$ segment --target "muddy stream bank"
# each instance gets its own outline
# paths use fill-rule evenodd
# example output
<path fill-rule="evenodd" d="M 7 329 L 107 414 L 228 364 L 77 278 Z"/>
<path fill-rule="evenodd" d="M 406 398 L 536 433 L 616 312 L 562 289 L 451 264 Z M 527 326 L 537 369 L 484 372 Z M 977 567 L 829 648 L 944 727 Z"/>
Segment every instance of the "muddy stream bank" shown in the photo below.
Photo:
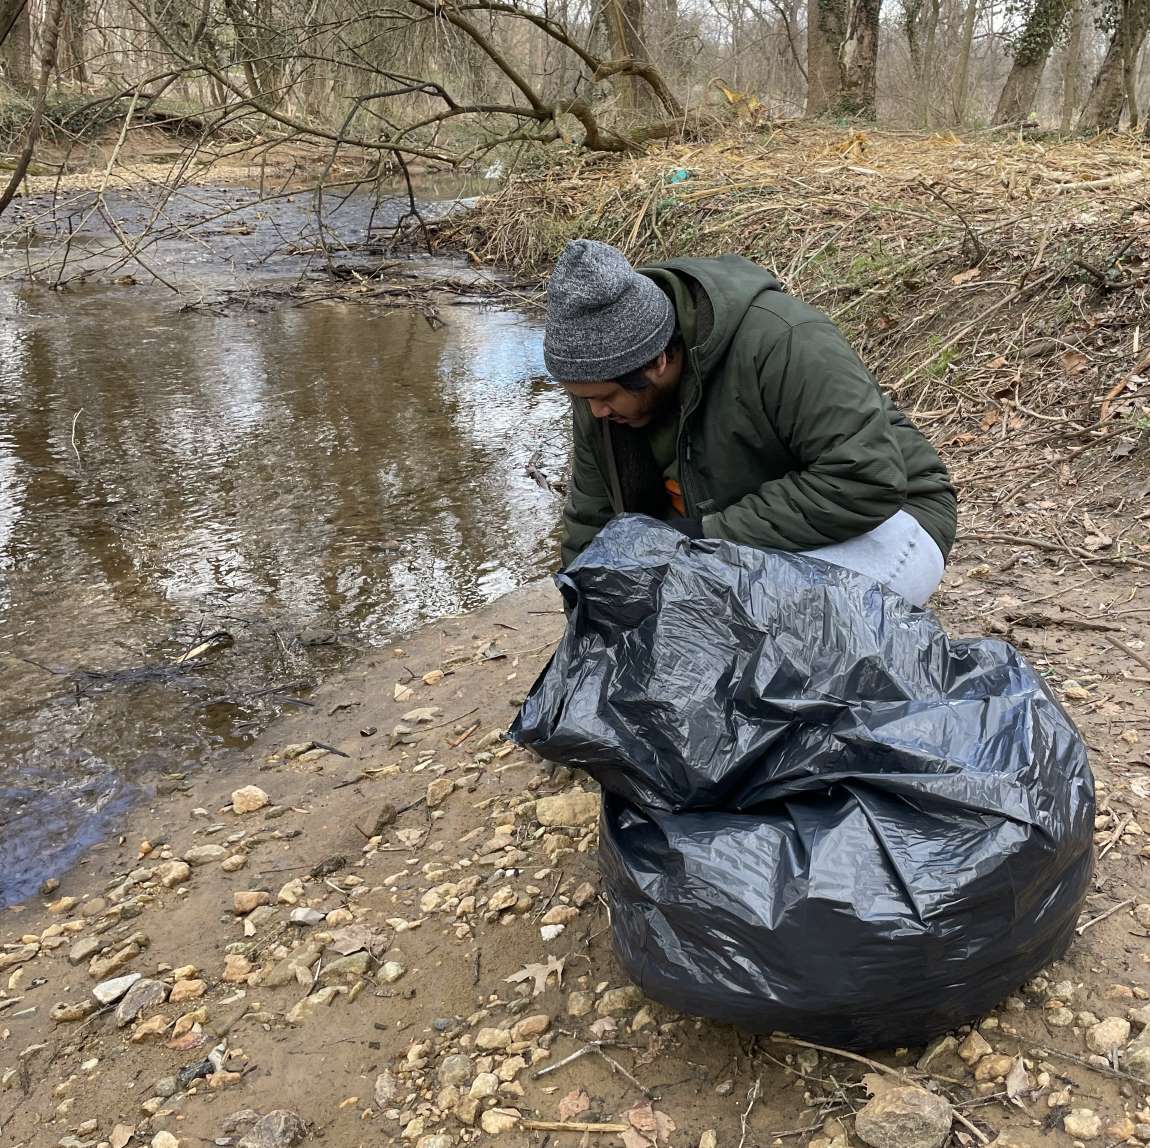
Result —
<path fill-rule="evenodd" d="M 334 300 L 282 306 L 236 300 L 236 288 L 322 278 L 310 200 L 284 201 L 227 216 L 233 234 L 181 217 L 181 232 L 148 247 L 148 264 L 184 289 L 115 283 L 115 277 L 147 275 L 107 255 L 108 227 L 97 213 L 69 258 L 86 273 L 53 291 L 63 252 L 46 223 L 23 248 L 4 251 L 0 295 L 0 906 L 24 898 L 103 835 L 141 790 L 173 788 L 218 753 L 244 744 L 279 713 L 306 707 L 316 682 L 354 656 L 428 620 L 469 610 L 553 569 L 559 499 L 524 473 L 531 457 L 556 474 L 567 453 L 566 406 L 543 378 L 539 327 L 524 315 L 480 305 L 444 306 L 433 321 L 421 311 Z M 347 261 L 372 258 L 371 225 L 396 219 L 405 202 L 380 210 L 365 200 L 341 204 L 329 228 Z M 246 189 L 192 189 L 183 208 L 213 219 L 212 203 L 245 202 Z M 411 273 L 422 278 L 460 274 L 460 266 L 424 258 L 411 261 Z M 228 634 L 210 656 L 175 664 L 201 637 Z M 51 270 L 31 284 L 15 276 L 29 253 Z M 143 200 L 117 200 L 125 228 L 139 227 Z M 198 305 L 220 291 L 232 292 L 225 308 Z M 24 217 L 36 218 L 36 202 L 23 203 Z"/>

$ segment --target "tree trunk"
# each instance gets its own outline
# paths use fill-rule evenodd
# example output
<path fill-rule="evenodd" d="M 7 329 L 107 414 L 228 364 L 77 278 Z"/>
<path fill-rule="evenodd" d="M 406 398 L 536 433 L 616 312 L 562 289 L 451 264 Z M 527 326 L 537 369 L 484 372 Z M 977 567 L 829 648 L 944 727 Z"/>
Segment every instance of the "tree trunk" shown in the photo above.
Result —
<path fill-rule="evenodd" d="M 643 0 L 605 0 L 603 7 L 603 17 L 606 25 L 612 56 L 618 59 L 631 58 L 646 62 L 649 58 L 643 36 Z M 638 75 L 618 75 L 614 81 L 626 107 L 632 110 L 649 109 L 654 106 L 654 99 L 649 87 Z"/>
<path fill-rule="evenodd" d="M 1150 21 L 1150 4 L 1145 0 L 1133 0 L 1122 5 L 1119 21 L 1078 122 L 1079 130 L 1091 132 L 1111 130 L 1118 128 L 1126 98 L 1126 59 L 1135 59 L 1147 34 L 1147 26 Z"/>
<path fill-rule="evenodd" d="M 959 126 L 964 125 L 967 105 L 970 66 L 978 9 L 978 0 L 969 0 L 964 13 L 960 52 L 953 95 L 953 109 L 955 123 Z"/>
<path fill-rule="evenodd" d="M 848 0 L 847 21 L 844 39 L 838 54 L 842 81 L 838 111 L 870 120 L 876 119 L 877 86 L 876 79 L 879 33 L 879 19 L 881 0 Z"/>
<path fill-rule="evenodd" d="M 1071 0 L 1036 0 L 1014 51 L 1014 62 L 1000 96 L 993 120 L 996 125 L 1022 122 L 1030 115 L 1048 57 L 1069 9 Z"/>
<path fill-rule="evenodd" d="M 808 0 L 807 29 L 807 93 L 806 110 L 808 116 L 817 116 L 837 109 L 840 101 L 842 81 L 839 65 L 838 52 L 843 41 L 845 28 L 845 0 Z"/>
<path fill-rule="evenodd" d="M 1083 44 L 1085 19 L 1084 0 L 1073 0 L 1069 37 L 1064 64 L 1063 77 L 1062 107 L 1060 127 L 1063 132 L 1069 132 L 1073 125 L 1073 118 L 1077 105 L 1080 73 L 1081 67 L 1080 58 Z"/>
<path fill-rule="evenodd" d="M 0 45 L 0 61 L 3 65 L 3 75 L 11 87 L 23 92 L 30 92 L 34 86 L 33 73 L 31 20 L 31 4 L 20 0 L 6 4 L 0 0 L 0 35 L 3 39 Z M 9 32 L 4 36 L 5 28 Z"/>
<path fill-rule="evenodd" d="M 926 35 L 924 51 L 924 61 L 926 72 L 919 87 L 918 98 L 918 112 L 920 124 L 923 128 L 930 128 L 932 119 L 931 98 L 934 85 L 931 81 L 936 67 L 937 36 L 940 17 L 941 0 L 928 0 Z"/>

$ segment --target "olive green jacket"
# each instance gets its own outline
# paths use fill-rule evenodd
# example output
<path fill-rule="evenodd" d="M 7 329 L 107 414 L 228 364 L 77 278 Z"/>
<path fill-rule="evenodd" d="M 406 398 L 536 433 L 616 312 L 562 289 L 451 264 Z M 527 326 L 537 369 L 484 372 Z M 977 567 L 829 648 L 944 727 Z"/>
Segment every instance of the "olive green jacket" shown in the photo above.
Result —
<path fill-rule="evenodd" d="M 946 556 L 955 540 L 956 500 L 946 469 L 933 447 L 882 391 L 829 318 L 784 292 L 772 274 L 738 255 L 716 259 L 679 259 L 642 270 L 673 298 L 686 348 L 676 446 L 677 471 L 688 517 L 701 518 L 704 535 L 762 548 L 803 551 L 846 540 L 875 528 L 901 508 L 917 518 Z M 585 399 L 573 399 L 574 459 L 564 521 L 563 562 L 570 563 L 615 514 L 630 510 L 620 483 L 610 422 L 594 418 Z"/>

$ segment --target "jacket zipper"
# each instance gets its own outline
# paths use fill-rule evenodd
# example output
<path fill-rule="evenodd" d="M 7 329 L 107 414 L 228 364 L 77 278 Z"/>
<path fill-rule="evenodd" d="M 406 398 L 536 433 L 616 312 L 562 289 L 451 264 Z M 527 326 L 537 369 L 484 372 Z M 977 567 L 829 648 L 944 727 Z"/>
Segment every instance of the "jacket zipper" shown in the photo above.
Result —
<path fill-rule="evenodd" d="M 688 355 L 695 377 L 695 386 L 688 405 L 684 407 L 680 419 L 676 448 L 677 454 L 682 461 L 680 468 L 679 482 L 687 518 L 696 517 L 696 503 L 688 476 L 691 462 L 691 448 L 689 438 L 686 434 L 687 421 L 701 400 L 701 374 L 696 351 L 693 347 Z"/>

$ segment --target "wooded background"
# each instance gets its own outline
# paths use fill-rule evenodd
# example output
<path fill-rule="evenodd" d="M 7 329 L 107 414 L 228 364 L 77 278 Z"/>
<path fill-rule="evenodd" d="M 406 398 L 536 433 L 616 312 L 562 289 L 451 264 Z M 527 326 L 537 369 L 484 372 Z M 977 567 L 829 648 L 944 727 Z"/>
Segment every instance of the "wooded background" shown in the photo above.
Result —
<path fill-rule="evenodd" d="M 846 0 L 360 0 L 0 0 L 0 103 L 9 147 L 34 139 L 47 125 L 74 138 L 95 124 L 150 114 L 182 117 L 199 130 L 258 130 L 265 138 L 318 140 L 456 164 L 516 143 L 564 140 L 595 150 L 626 151 L 651 139 L 686 134 L 703 117 L 755 122 L 781 116 L 828 115 L 934 130 L 996 125 L 1088 131 L 1135 128 L 1150 92 L 1150 0 Z"/>

